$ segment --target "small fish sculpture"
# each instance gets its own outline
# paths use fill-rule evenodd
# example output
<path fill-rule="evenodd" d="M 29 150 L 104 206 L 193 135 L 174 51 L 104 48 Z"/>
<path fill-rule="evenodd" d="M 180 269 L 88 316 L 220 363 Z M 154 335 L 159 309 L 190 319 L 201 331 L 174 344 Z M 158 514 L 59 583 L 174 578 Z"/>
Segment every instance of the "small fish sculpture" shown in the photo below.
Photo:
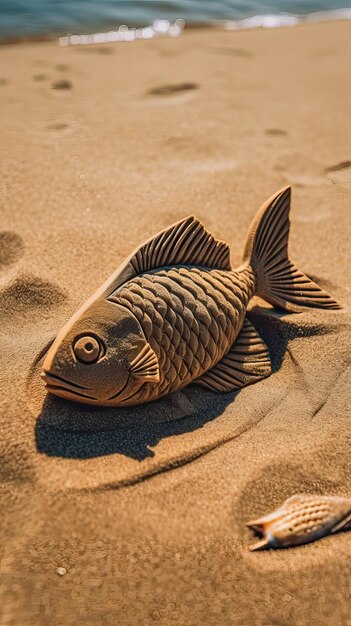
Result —
<path fill-rule="evenodd" d="M 311 542 L 343 529 L 351 528 L 351 499 L 339 497 L 299 494 L 291 497 L 277 510 L 259 519 L 248 522 L 247 526 L 263 537 L 263 539 L 251 547 L 251 551 L 273 548 L 287 548 Z"/>
<path fill-rule="evenodd" d="M 224 242 L 216 240 L 196 218 L 188 217 L 156 235 L 138 248 L 64 326 L 49 350 L 43 364 L 43 378 L 50 393 L 72 400 L 95 405 L 122 406 L 141 404 L 158 398 L 194 382 L 216 392 L 234 391 L 269 376 L 272 371 L 268 349 L 258 332 L 245 315 L 252 295 L 257 294 L 272 304 L 289 311 L 295 311 L 304 306 L 339 309 L 337 302 L 298 269 L 288 257 L 289 214 L 291 189 L 287 187 L 270 198 L 259 211 L 249 229 L 241 266 L 235 270 L 231 268 L 229 247 Z"/>

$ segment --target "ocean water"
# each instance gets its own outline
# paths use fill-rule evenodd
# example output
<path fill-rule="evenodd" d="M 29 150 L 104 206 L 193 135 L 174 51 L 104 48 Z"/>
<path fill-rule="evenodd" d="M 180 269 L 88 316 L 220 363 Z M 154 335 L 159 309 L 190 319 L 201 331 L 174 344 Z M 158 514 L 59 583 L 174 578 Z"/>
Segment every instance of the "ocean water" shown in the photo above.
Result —
<path fill-rule="evenodd" d="M 45 35 L 61 35 L 69 33 L 86 33 L 118 28 L 121 24 L 130 27 L 142 27 L 153 23 L 156 18 L 173 21 L 183 18 L 187 25 L 228 21 L 232 22 L 265 15 L 275 16 L 265 25 L 275 25 L 281 14 L 301 16 L 328 11 L 337 11 L 351 7 L 351 0 L 179 0 L 5 0 L 0 0 L 0 39 Z M 261 25 L 262 20 L 258 19 L 246 23 L 249 26 Z M 347 13 L 339 12 L 335 16 L 347 17 Z"/>

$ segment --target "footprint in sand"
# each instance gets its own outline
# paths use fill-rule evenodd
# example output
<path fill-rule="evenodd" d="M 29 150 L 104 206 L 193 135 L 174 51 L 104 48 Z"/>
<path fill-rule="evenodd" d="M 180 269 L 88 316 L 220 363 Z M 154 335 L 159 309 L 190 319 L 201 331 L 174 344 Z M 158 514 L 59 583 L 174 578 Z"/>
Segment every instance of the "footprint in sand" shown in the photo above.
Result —
<path fill-rule="evenodd" d="M 55 123 L 48 126 L 47 129 L 51 131 L 62 131 L 67 130 L 69 129 L 69 125 L 66 123 L 61 123 L 57 122 L 59 123 Z"/>
<path fill-rule="evenodd" d="M 106 55 L 113 54 L 115 50 L 111 47 L 105 46 L 92 46 L 88 45 L 90 46 L 77 46 L 74 48 L 75 52 L 87 54 L 99 54 Z"/>
<path fill-rule="evenodd" d="M 351 160 L 345 160 L 329 167 L 324 169 L 327 176 L 327 184 L 332 185 L 349 190 L 351 189 Z"/>
<path fill-rule="evenodd" d="M 63 79 L 61 80 L 56 81 L 50 86 L 55 90 L 69 90 L 73 87 L 72 83 L 68 80 L 67 79 Z"/>
<path fill-rule="evenodd" d="M 327 173 L 332 172 L 336 172 L 344 169 L 351 168 L 351 160 L 344 160 L 346 161 L 337 162 L 339 163 L 333 165 L 326 168 L 325 167 L 325 172 Z"/>
<path fill-rule="evenodd" d="M 180 94 L 194 90 L 199 89 L 199 84 L 192 82 L 183 82 L 185 83 L 173 84 L 168 84 L 159 86 L 151 89 L 147 92 L 149 95 L 164 96 L 168 96 Z"/>
<path fill-rule="evenodd" d="M 0 231 L 0 271 L 7 267 L 12 265 L 18 261 L 23 255 L 24 251 L 24 243 L 21 237 L 14 232 L 10 231 Z"/>
<path fill-rule="evenodd" d="M 285 136 L 287 135 L 287 131 L 283 130 L 285 129 L 275 128 L 269 128 L 265 130 L 265 132 L 266 134 L 272 136 Z"/>
<path fill-rule="evenodd" d="M 290 163 L 288 159 L 285 166 L 280 163 L 275 166 L 276 169 L 282 172 L 287 182 L 297 187 L 309 187 L 329 185 L 335 185 L 339 187 L 343 187 L 347 189 L 351 189 L 351 160 L 345 160 L 324 168 L 322 172 L 320 168 L 317 169 L 315 162 L 310 164 L 311 174 L 302 173 L 295 171 L 288 170 Z"/>
<path fill-rule="evenodd" d="M 33 80 L 36 82 L 42 82 L 48 79 L 48 76 L 45 74 L 37 74 L 33 75 Z"/>
<path fill-rule="evenodd" d="M 351 187 L 351 160 L 345 160 L 329 167 L 324 169 L 327 175 L 327 179 L 329 184 L 344 188 L 350 191 Z"/>
<path fill-rule="evenodd" d="M 0 290 L 0 322 L 3 323 L 9 318 L 12 324 L 14 317 L 20 317 L 22 321 L 31 322 L 37 322 L 41 312 L 45 312 L 65 302 L 66 296 L 57 286 L 34 275 L 29 273 L 22 273 L 16 277 L 7 285 Z"/>
<path fill-rule="evenodd" d="M 95 51 L 99 54 L 108 55 L 108 54 L 112 54 L 114 53 L 114 49 L 112 47 L 108 47 L 104 46 L 105 47 L 100 47 Z"/>

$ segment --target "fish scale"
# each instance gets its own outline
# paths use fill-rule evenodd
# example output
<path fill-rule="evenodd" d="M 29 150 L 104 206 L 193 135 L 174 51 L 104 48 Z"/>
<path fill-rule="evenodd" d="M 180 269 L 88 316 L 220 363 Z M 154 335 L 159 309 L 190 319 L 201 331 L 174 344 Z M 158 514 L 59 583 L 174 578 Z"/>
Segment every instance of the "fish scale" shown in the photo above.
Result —
<path fill-rule="evenodd" d="M 221 358 L 228 351 L 241 328 L 245 315 L 247 304 L 253 292 L 253 275 L 251 271 L 225 273 L 218 270 L 184 267 L 163 268 L 157 271 L 145 273 L 131 280 L 113 295 L 115 301 L 129 308 L 137 318 L 143 329 L 146 338 L 159 358 L 160 364 L 160 382 L 154 394 L 169 392 L 186 384 L 198 377 Z M 150 389 L 145 389 L 146 396 L 150 393 Z M 208 332 L 203 332 L 203 326 Z"/>

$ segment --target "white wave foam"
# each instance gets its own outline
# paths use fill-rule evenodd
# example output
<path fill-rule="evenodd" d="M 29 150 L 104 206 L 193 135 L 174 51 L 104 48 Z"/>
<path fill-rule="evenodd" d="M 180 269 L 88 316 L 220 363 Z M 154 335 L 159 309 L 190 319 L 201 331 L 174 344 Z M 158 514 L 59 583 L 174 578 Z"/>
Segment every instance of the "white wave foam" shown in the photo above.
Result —
<path fill-rule="evenodd" d="M 115 42 L 129 42 L 141 39 L 150 39 L 159 36 L 165 36 L 178 37 L 182 32 L 185 26 L 185 20 L 179 19 L 172 23 L 168 20 L 157 19 L 150 26 L 139 28 L 129 28 L 124 25 L 115 30 L 88 34 L 73 34 L 60 37 L 59 42 L 60 46 L 79 45 L 83 45 Z M 343 20 L 351 19 L 351 8 L 343 8 L 341 9 L 319 11 L 304 15 L 285 13 L 258 15 L 238 20 L 230 20 L 221 23 L 226 30 L 237 30 L 263 28 L 291 27 L 302 23 L 328 21 Z M 216 21 L 211 25 L 219 25 Z"/>
<path fill-rule="evenodd" d="M 172 23 L 168 20 L 162 19 L 156 19 L 150 26 L 139 28 L 130 28 L 126 25 L 122 25 L 116 30 L 104 32 L 77 35 L 79 34 L 66 35 L 59 38 L 59 42 L 60 46 L 95 44 L 117 42 L 129 42 L 142 39 L 151 39 L 158 36 L 165 36 L 178 37 L 184 28 L 185 24 L 184 20 L 179 19 Z"/>
<path fill-rule="evenodd" d="M 232 20 L 224 22 L 224 28 L 228 30 L 263 28 L 292 27 L 305 22 L 318 22 L 325 21 L 346 20 L 351 19 L 351 8 L 344 8 L 342 9 L 328 10 L 315 12 L 305 15 L 299 15 L 286 13 L 258 15 L 251 17 L 238 20 Z"/>

